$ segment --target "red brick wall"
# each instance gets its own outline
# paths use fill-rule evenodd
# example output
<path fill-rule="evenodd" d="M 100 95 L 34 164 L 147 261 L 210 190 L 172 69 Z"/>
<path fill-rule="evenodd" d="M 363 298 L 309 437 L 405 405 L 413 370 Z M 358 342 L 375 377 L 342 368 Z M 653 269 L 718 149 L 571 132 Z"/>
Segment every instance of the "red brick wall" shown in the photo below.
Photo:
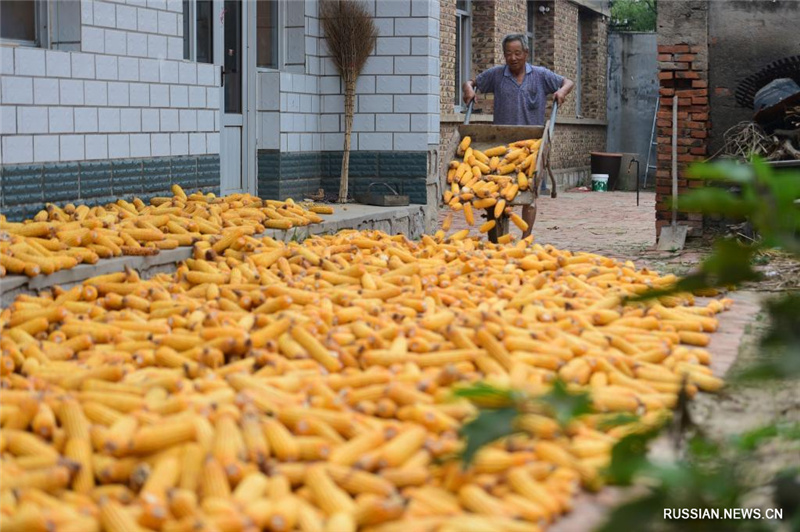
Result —
<path fill-rule="evenodd" d="M 674 97 L 678 100 L 677 119 L 677 144 L 678 190 L 679 196 L 692 188 L 702 186 L 702 181 L 687 181 L 687 168 L 692 162 L 704 160 L 708 154 L 708 132 L 711 126 L 709 117 L 708 76 L 707 7 L 704 2 L 690 2 L 684 3 L 659 3 L 659 27 L 658 46 L 660 105 L 657 121 L 656 224 L 657 233 L 671 221 L 672 190 L 672 114 Z M 679 213 L 678 220 L 690 228 L 690 234 L 698 234 L 702 229 L 702 215 L 698 213 Z M 677 32 L 673 20 L 683 14 L 683 24 Z"/>

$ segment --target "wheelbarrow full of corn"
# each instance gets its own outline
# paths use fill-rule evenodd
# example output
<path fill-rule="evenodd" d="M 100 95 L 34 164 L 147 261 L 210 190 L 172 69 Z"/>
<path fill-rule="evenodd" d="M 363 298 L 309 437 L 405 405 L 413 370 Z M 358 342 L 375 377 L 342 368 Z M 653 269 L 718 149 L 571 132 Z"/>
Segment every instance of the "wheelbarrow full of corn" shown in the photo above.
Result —
<path fill-rule="evenodd" d="M 516 126 L 485 124 L 469 124 L 473 103 L 470 102 L 464 123 L 455 130 L 447 146 L 441 165 L 441 182 L 444 193 L 441 198 L 440 207 L 448 208 L 471 201 L 470 196 L 478 196 L 467 187 L 465 191 L 464 183 L 455 181 L 452 177 L 448 180 L 448 174 L 454 166 L 464 161 L 464 153 L 459 153 L 459 147 L 464 137 L 470 137 L 470 147 L 483 153 L 502 146 L 507 146 L 521 141 L 540 139 L 536 155 L 530 169 L 530 182 L 525 190 L 520 190 L 513 198 L 505 203 L 506 208 L 523 205 L 536 209 L 536 199 L 545 173 L 549 167 L 549 149 L 558 105 L 554 103 L 551 119 L 543 126 Z M 487 220 L 495 220 L 495 224 L 488 234 L 490 240 L 496 243 L 498 238 L 508 233 L 510 217 L 503 212 L 495 217 L 495 208 L 486 209 L 485 216 Z M 555 186 L 553 182 L 552 194 L 554 198 Z M 495 177 L 483 175 L 482 179 Z"/>

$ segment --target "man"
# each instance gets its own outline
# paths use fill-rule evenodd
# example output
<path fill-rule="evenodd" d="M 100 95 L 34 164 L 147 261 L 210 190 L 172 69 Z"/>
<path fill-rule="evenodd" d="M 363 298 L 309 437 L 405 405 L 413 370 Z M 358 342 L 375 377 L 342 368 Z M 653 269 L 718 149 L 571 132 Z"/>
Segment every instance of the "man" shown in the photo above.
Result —
<path fill-rule="evenodd" d="M 561 106 L 575 85 L 572 81 L 543 67 L 533 66 L 528 63 L 529 51 L 527 37 L 521 34 L 511 34 L 504 38 L 502 44 L 506 66 L 496 66 L 478 75 L 476 79 L 467 81 L 463 86 L 463 99 L 466 104 L 475 98 L 476 90 L 485 93 L 494 93 L 494 125 L 544 125 L 548 94 L 552 94 L 555 101 Z M 528 225 L 523 237 L 530 234 L 535 218 L 536 210 L 527 204 L 523 209 L 522 216 Z"/>

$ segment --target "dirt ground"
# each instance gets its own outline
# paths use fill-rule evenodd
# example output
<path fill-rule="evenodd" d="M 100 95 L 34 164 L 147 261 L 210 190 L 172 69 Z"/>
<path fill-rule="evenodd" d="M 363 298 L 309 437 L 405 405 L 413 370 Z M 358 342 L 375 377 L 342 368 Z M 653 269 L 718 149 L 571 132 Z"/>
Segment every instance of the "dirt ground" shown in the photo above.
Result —
<path fill-rule="evenodd" d="M 685 249 L 677 253 L 655 251 L 655 194 L 642 191 L 638 207 L 635 193 L 625 192 L 594 193 L 573 191 L 560 193 L 556 199 L 540 197 L 537 217 L 533 232 L 536 242 L 574 251 L 586 251 L 635 262 L 638 267 L 647 267 L 665 273 L 684 274 L 696 265 L 707 252 L 709 242 L 699 238 L 689 240 Z M 712 438 L 722 440 L 736 434 L 776 421 L 800 421 L 800 380 L 779 382 L 760 382 L 752 384 L 733 384 L 717 394 L 701 394 L 693 401 L 690 411 L 692 419 Z M 759 358 L 758 337 L 766 326 L 761 307 L 763 300 L 786 284 L 775 279 L 788 267 L 776 261 L 773 269 L 767 264 L 767 280 L 728 295 L 734 302 L 732 309 L 719 316 L 720 325 L 709 346 L 714 374 L 722 376 L 732 375 Z M 575 510 L 548 529 L 552 532 L 587 532 L 602 523 L 609 509 L 627 495 L 624 491 L 612 487 L 595 494 L 582 494 L 576 501 Z M 759 470 L 752 473 L 754 484 L 764 483 L 770 474 L 788 465 L 800 465 L 800 454 L 796 447 L 784 448 L 774 446 L 764 450 Z M 467 228 L 462 214 L 455 213 L 451 231 Z M 768 490 L 762 490 L 761 496 L 753 500 L 753 506 L 768 507 Z M 512 225 L 512 233 L 519 237 L 521 232 Z M 476 214 L 476 226 L 483 221 Z M 442 221 L 447 214 L 445 210 L 441 215 Z M 477 228 L 473 227 L 471 232 L 478 234 Z"/>

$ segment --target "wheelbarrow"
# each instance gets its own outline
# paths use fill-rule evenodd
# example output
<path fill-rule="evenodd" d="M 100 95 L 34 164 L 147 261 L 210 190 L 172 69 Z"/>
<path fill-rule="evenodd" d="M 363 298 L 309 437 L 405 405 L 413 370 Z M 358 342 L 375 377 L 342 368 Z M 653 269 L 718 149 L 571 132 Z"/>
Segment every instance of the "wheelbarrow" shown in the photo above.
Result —
<path fill-rule="evenodd" d="M 441 165 L 441 185 L 447 188 L 447 174 L 449 162 L 458 158 L 457 151 L 459 143 L 466 136 L 472 137 L 470 146 L 482 151 L 496 146 L 529 139 L 542 139 L 535 164 L 534 182 L 530 189 L 519 193 L 509 205 L 514 206 L 529 206 L 534 209 L 534 220 L 535 216 L 536 202 L 545 172 L 549 174 L 551 181 L 551 197 L 556 197 L 556 188 L 549 161 L 551 142 L 558 106 L 554 101 L 551 116 L 544 126 L 518 126 L 469 123 L 474 103 L 474 99 L 468 106 L 464 122 L 454 132 L 447 146 Z M 498 238 L 508 233 L 509 227 L 509 217 L 504 215 L 497 219 L 495 226 L 488 234 L 489 240 L 496 243 Z M 492 208 L 486 210 L 485 217 L 489 220 L 495 219 Z M 444 206 L 440 195 L 440 207 Z"/>

